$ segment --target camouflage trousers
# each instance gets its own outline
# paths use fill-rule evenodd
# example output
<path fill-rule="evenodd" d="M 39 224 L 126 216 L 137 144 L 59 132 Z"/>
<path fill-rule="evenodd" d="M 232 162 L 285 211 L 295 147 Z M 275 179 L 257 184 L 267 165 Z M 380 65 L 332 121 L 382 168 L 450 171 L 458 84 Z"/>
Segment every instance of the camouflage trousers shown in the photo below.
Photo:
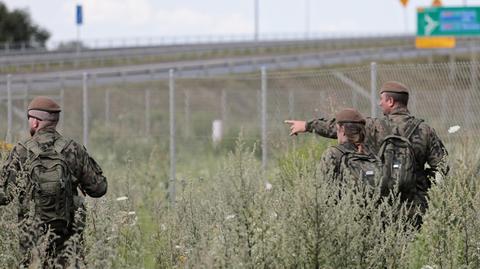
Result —
<path fill-rule="evenodd" d="M 83 267 L 84 262 L 83 239 L 82 232 L 78 232 L 71 228 L 65 227 L 64 221 L 54 221 L 48 224 L 37 224 L 34 230 L 32 226 L 22 228 L 19 245 L 22 256 L 21 267 L 28 268 L 65 268 L 68 266 Z"/>
<path fill-rule="evenodd" d="M 83 233 L 85 225 L 85 220 L 86 216 L 84 210 L 77 210 L 75 213 L 75 219 L 69 226 L 64 220 L 55 220 L 47 223 L 39 221 L 31 221 L 25 220 L 21 222 L 20 227 L 21 232 L 19 240 L 19 248 L 23 258 L 20 265 L 21 268 L 67 268 L 85 268 L 84 255 L 84 246 Z"/>

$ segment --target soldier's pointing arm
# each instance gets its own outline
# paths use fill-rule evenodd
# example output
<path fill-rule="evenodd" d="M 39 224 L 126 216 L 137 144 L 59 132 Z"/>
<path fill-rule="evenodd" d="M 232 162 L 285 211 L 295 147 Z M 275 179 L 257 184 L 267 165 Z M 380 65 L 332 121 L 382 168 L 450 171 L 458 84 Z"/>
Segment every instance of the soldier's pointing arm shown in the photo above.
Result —
<path fill-rule="evenodd" d="M 337 138 L 336 127 L 336 122 L 335 118 L 318 118 L 320 119 L 316 119 L 308 121 L 307 120 L 306 127 L 306 131 L 309 132 L 314 132 L 319 135 L 327 138 L 331 138 L 335 139 Z"/>

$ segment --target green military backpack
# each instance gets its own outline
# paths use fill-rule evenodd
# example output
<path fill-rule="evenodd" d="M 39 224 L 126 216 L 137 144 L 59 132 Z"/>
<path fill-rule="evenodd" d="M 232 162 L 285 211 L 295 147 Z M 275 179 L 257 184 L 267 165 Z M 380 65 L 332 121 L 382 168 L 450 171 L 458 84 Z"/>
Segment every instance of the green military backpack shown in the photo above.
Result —
<path fill-rule="evenodd" d="M 26 165 L 28 173 L 28 178 L 32 185 L 32 196 L 35 207 L 35 217 L 39 217 L 41 221 L 48 222 L 60 220 L 65 221 L 67 226 L 71 223 L 74 211 L 73 196 L 73 177 L 64 156 L 62 152 L 71 142 L 62 138 L 60 138 L 55 141 L 54 145 L 45 149 L 40 148 L 39 144 L 35 141 L 31 139 L 27 140 L 23 145 L 30 153 Z"/>
<path fill-rule="evenodd" d="M 408 197 L 416 191 L 415 160 L 415 153 L 410 138 L 414 132 L 423 121 L 419 119 L 412 119 L 407 123 L 407 127 L 403 136 L 399 134 L 398 128 L 393 128 L 386 122 L 384 122 L 384 127 L 390 135 L 386 136 L 382 142 L 378 154 L 383 166 L 382 186 L 381 186 L 383 194 L 387 194 L 392 190 L 397 190 L 406 197 Z"/>
<path fill-rule="evenodd" d="M 343 178 L 347 177 L 356 181 L 357 182 L 369 185 L 374 186 L 376 181 L 376 177 L 380 174 L 381 164 L 379 160 L 375 155 L 371 154 L 361 154 L 355 151 L 348 149 L 341 145 L 333 146 L 338 150 L 340 162 L 337 167 L 338 172 Z"/>

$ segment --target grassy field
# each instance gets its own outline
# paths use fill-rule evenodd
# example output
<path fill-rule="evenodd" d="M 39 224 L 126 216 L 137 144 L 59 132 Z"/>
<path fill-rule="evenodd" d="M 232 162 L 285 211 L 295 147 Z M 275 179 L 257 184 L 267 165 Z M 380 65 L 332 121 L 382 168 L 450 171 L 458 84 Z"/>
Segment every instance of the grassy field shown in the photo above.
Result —
<path fill-rule="evenodd" d="M 479 162 L 478 149 L 472 148 L 470 143 L 459 144 L 451 154 L 451 174 L 442 182 L 433 186 L 430 192 L 430 208 L 425 217 L 422 229 L 417 231 L 405 217 L 398 203 L 377 202 L 378 193 L 370 190 L 369 198 L 365 198 L 365 190 L 357 189 L 349 184 L 342 186 L 332 185 L 326 176 L 317 173 L 318 161 L 324 148 L 333 141 L 310 136 L 285 144 L 285 150 L 277 152 L 268 172 L 262 172 L 255 144 L 240 137 L 228 154 L 198 144 L 191 148 L 191 159 L 183 165 L 198 169 L 188 169 L 189 173 L 179 173 L 177 184 L 177 198 L 174 206 L 168 202 L 168 160 L 164 145 L 151 143 L 129 144 L 123 140 L 123 146 L 95 147 L 94 155 L 102 165 L 109 180 L 109 191 L 105 198 L 88 200 L 88 222 L 85 236 L 87 268 L 478 268 L 480 264 L 480 227 L 478 215 L 480 205 L 479 186 Z M 0 267 L 13 269 L 20 258 L 15 244 L 18 231 L 15 222 L 15 205 L 10 205 L 1 209 L 0 234 L 1 244 Z"/>
<path fill-rule="evenodd" d="M 449 176 L 430 190 L 430 208 L 425 216 L 423 228 L 417 231 L 406 218 L 403 210 L 396 200 L 380 202 L 376 190 L 359 190 L 349 184 L 340 187 L 329 183 L 328 176 L 319 174 L 317 165 L 323 150 L 335 141 L 312 136 L 288 137 L 288 128 L 281 122 L 289 116 L 288 102 L 290 89 L 295 91 L 295 117 L 309 118 L 332 113 L 338 106 L 351 106 L 355 102 L 361 111 L 369 111 L 368 98 L 354 98 L 353 92 L 336 78 L 335 71 L 341 72 L 368 90 L 370 83 L 369 66 L 335 70 L 305 70 L 283 74 L 274 74 L 269 78 L 268 114 L 269 162 L 267 172 L 261 170 L 258 100 L 259 76 L 253 76 L 177 80 L 177 161 L 176 204 L 169 204 L 168 82 L 140 83 L 91 87 L 90 98 L 91 128 L 89 150 L 102 166 L 109 181 L 109 192 L 102 199 L 88 199 L 88 221 L 85 235 L 87 268 L 480 268 L 480 226 L 478 215 L 480 204 L 480 156 L 477 136 L 468 136 L 478 130 L 478 118 L 465 119 L 464 101 L 471 101 L 470 112 L 474 111 L 479 99 L 469 80 L 469 66 L 458 65 L 456 78 L 449 79 L 448 65 L 430 66 L 403 65 L 381 66 L 379 70 L 380 79 L 396 79 L 418 89 L 413 112 L 432 124 L 445 142 L 450 153 L 451 172 Z M 17 248 L 18 230 L 15 205 L 0 208 L 0 268 L 15 268 L 21 258 Z M 72 88 L 65 91 L 64 134 L 81 142 L 82 119 L 81 88 Z M 225 139 L 218 145 L 211 144 L 211 121 L 222 116 L 220 97 L 223 89 L 227 90 L 226 129 Z M 151 89 L 151 135 L 144 135 L 144 89 Z M 106 123 L 104 95 L 111 89 L 111 121 Z M 185 93 L 191 92 L 189 126 L 186 119 Z M 24 121 L 16 120 L 14 126 L 16 140 L 22 132 Z M 461 131 L 448 135 L 448 126 L 461 124 Z M 17 107 L 22 107 L 23 100 L 14 102 Z"/>

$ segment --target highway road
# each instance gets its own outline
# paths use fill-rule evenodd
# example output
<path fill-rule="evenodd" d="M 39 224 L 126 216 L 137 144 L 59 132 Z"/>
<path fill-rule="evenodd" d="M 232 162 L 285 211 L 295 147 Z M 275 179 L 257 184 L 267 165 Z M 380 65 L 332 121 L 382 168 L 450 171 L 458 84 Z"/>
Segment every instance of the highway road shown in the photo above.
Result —
<path fill-rule="evenodd" d="M 480 52 L 480 46 L 471 45 L 459 45 L 453 49 L 418 50 L 411 46 L 401 46 L 395 47 L 337 50 L 314 53 L 295 54 L 276 56 L 262 56 L 236 57 L 216 59 L 167 62 L 155 64 L 149 64 L 94 68 L 86 70 L 74 70 L 26 74 L 11 75 L 12 90 L 23 89 L 28 82 L 31 90 L 37 90 L 57 88 L 60 81 L 66 86 L 81 85 L 84 72 L 95 79 L 96 85 L 106 85 L 125 81 L 132 82 L 141 82 L 155 80 L 167 79 L 169 75 L 169 70 L 174 69 L 176 77 L 201 77 L 258 72 L 261 66 L 265 66 L 269 71 L 300 68 L 316 68 L 342 64 L 343 65 L 350 65 L 373 61 L 389 61 L 443 55 L 476 53 Z M 3 75 L 0 79 L 0 88 L 3 92 L 6 88 L 7 78 Z"/>

